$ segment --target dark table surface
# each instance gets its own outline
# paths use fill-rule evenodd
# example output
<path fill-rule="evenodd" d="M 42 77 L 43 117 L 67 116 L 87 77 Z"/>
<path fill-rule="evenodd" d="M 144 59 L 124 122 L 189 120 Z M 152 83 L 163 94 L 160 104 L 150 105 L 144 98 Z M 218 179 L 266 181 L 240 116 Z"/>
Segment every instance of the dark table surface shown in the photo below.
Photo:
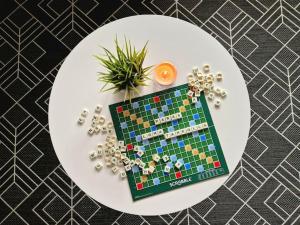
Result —
<path fill-rule="evenodd" d="M 226 0 L 143 0 L 0 0 L 0 176 L 0 224 L 171 224 L 300 224 L 300 69 L 300 4 L 299 0 L 258 1 Z M 136 216 L 112 210 L 90 198 L 75 185 L 65 173 L 56 156 L 50 140 L 47 114 L 50 91 L 56 75 L 64 59 L 76 44 L 87 35 L 100 26 L 120 18 L 138 14 L 157 14 L 175 17 L 194 23 L 212 35 L 230 52 L 237 63 L 247 84 L 251 105 L 251 127 L 245 152 L 241 161 L 233 174 L 221 188 L 207 199 L 192 207 L 176 213 L 152 217 Z"/>

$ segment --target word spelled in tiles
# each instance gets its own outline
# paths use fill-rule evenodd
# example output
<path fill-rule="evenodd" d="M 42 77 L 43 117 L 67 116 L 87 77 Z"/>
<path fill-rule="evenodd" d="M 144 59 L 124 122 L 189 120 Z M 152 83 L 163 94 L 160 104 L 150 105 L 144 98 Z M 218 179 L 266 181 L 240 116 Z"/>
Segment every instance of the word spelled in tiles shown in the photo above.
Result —
<path fill-rule="evenodd" d="M 165 123 L 172 121 L 177 120 L 182 118 L 182 114 L 179 112 L 171 115 L 165 116 L 164 116 L 160 118 L 154 119 L 154 123 L 157 125 Z"/>
<path fill-rule="evenodd" d="M 200 124 L 184 128 L 168 133 L 164 134 L 164 137 L 167 139 L 171 138 L 176 137 L 187 134 L 198 131 L 200 131 L 200 130 L 208 128 L 208 126 L 206 122 L 201 124 Z"/>

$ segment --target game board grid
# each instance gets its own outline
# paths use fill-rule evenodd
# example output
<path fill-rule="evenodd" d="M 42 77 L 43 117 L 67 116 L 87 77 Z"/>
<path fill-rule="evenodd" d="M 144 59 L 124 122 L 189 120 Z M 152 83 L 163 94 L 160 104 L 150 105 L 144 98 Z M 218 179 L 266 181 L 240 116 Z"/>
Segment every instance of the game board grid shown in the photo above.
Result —
<path fill-rule="evenodd" d="M 196 173 L 200 172 L 196 171 L 195 167 L 200 161 L 203 166 L 206 166 L 206 163 L 200 160 L 196 161 L 196 157 L 199 157 L 199 154 L 194 156 L 195 155 L 188 155 L 188 151 L 177 148 L 176 144 L 171 143 L 172 147 L 178 151 L 176 155 L 181 159 L 186 162 L 185 158 L 186 159 L 192 164 L 191 168 L 192 172 L 192 174 L 187 172 L 183 164 L 183 169 L 179 170 L 182 172 L 182 177 L 187 176 L 189 176 Z M 181 93 L 181 96 L 172 98 L 169 93 L 168 93 L 164 95 L 160 95 L 160 100 L 162 100 L 158 103 L 154 103 L 150 102 L 151 98 L 139 101 L 139 105 L 143 106 L 147 104 L 151 104 L 151 108 L 156 107 L 160 113 L 163 104 L 161 103 L 164 101 L 168 98 L 170 98 L 173 100 L 173 104 L 176 104 L 176 108 L 178 108 L 183 105 L 183 101 L 187 99 L 186 93 Z M 170 174 L 166 176 L 159 170 L 163 170 L 165 164 L 157 164 L 157 169 L 153 175 L 149 175 L 147 180 L 144 184 L 144 188 L 148 188 L 154 186 L 152 177 L 155 175 L 160 178 L 161 183 L 167 182 L 171 179 L 167 179 L 171 176 L 170 175 L 174 175 L 177 170 L 174 169 L 174 166 L 171 170 Z M 191 103 L 189 99 L 189 105 L 185 106 L 186 110 L 187 111 L 182 113 L 186 115 L 187 121 L 189 121 L 193 120 L 193 116 L 191 116 L 195 113 L 199 113 L 200 115 L 200 123 L 204 122 L 206 122 L 206 120 L 201 118 L 205 118 L 203 110 L 203 108 L 201 108 L 201 112 L 196 110 L 195 109 L 190 107 Z M 147 159 L 143 161 L 150 161 L 151 159 L 152 154 L 156 153 L 156 147 L 160 147 L 161 146 L 157 143 L 160 143 L 161 140 L 165 140 L 162 138 L 158 138 L 157 141 L 152 141 L 151 147 L 154 146 L 154 147 L 150 155 L 148 154 L 147 158 L 143 156 L 144 160 L 145 158 Z M 191 145 L 194 144 L 199 146 L 199 139 L 198 142 L 196 140 L 198 136 L 195 139 L 192 135 L 191 137 L 193 138 L 185 138 L 184 141 Z M 148 122 L 149 121 L 153 121 L 154 117 L 151 112 L 151 110 L 145 113 L 147 114 L 142 118 L 146 117 Z M 140 178 L 141 176 L 141 172 L 137 172 L 139 173 L 134 174 L 135 183 L 141 182 Z M 178 125 L 179 129 L 189 126 L 189 122 L 184 122 Z M 130 126 L 129 124 L 127 129 L 129 134 L 130 130 L 137 130 L 137 127 L 134 125 Z M 165 147 L 164 152 L 170 153 L 168 150 L 170 144 L 168 144 L 166 148 Z M 208 145 L 208 141 L 213 139 L 208 138 L 208 135 L 206 141 L 206 148 Z M 125 110 L 129 109 L 129 104 L 127 104 L 124 108 Z M 140 114 L 134 109 L 131 110 L 137 115 Z M 169 110 L 168 115 L 174 113 L 172 108 L 172 110 Z M 207 157 L 208 156 L 212 156 L 210 152 L 206 152 Z M 127 120 L 129 121 L 128 122 L 133 124 L 135 122 Z M 145 132 L 149 132 L 148 130 L 144 128 Z M 177 103 L 181 102 L 182 104 L 180 105 Z M 160 171 L 160 174 L 156 174 L 159 173 L 156 171 Z M 175 154 L 175 150 L 174 153 L 168 155 L 170 155 Z M 140 132 L 136 135 L 138 135 L 142 132 Z M 179 142 L 182 138 L 180 136 L 180 138 Z M 203 147 L 201 147 L 203 151 L 204 151 Z M 148 183 L 152 182 L 152 185 Z M 199 147 L 196 149 L 200 150 Z M 132 127 L 134 129 L 129 129 Z M 166 127 L 163 129 L 167 129 Z M 178 120 L 181 121 L 182 119 Z M 135 158 L 134 156 L 132 159 Z M 191 135 L 193 134 L 188 134 Z"/>
<path fill-rule="evenodd" d="M 198 148 L 198 155 L 194 156 L 192 154 L 189 156 L 185 149 L 180 149 L 177 143 L 170 142 L 164 149 L 164 153 L 172 154 L 176 154 L 177 158 L 182 157 L 184 161 L 188 160 L 191 164 L 192 168 L 187 175 L 192 181 L 185 185 L 196 183 L 202 180 L 215 177 L 221 175 L 228 174 L 228 170 L 224 156 L 208 108 L 205 97 L 202 92 L 200 99 L 202 107 L 198 108 L 191 107 L 191 103 L 186 107 L 187 111 L 183 118 L 191 121 L 194 113 L 199 113 L 200 119 L 196 124 L 207 121 L 209 128 L 203 131 L 198 132 L 198 136 L 194 139 L 193 135 L 189 136 L 189 138 L 181 136 L 177 138 L 177 142 L 183 138 L 185 142 L 185 145 L 190 144 Z M 166 163 L 161 163 L 156 166 L 157 170 L 162 170 L 148 176 L 148 180 L 144 183 L 143 189 L 137 191 L 137 181 L 141 182 L 141 171 L 135 174 L 131 172 L 128 173 L 128 180 L 133 199 L 134 201 L 154 194 L 159 193 L 180 187 L 181 186 L 169 186 L 172 182 L 178 180 L 175 177 L 175 173 L 172 173 L 168 176 L 163 176 L 163 167 Z M 153 104 L 160 112 L 161 108 L 167 98 L 171 98 L 173 102 L 171 107 L 166 115 L 175 113 L 174 109 L 178 110 L 178 109 L 182 104 L 182 100 L 185 96 L 187 91 L 187 85 L 186 84 L 140 97 L 134 99 L 139 102 L 139 108 L 135 110 L 132 106 L 131 113 L 135 113 L 140 117 L 146 117 L 149 122 L 158 116 L 153 116 L 150 111 L 146 112 L 140 108 L 147 104 L 152 104 L 152 98 L 155 96 L 160 96 L 160 102 Z M 120 102 L 109 106 L 112 116 L 118 139 L 123 140 L 126 135 L 126 141 L 131 140 L 130 143 L 135 144 L 137 143 L 135 139 L 129 139 L 129 130 L 137 127 L 134 120 L 134 123 L 129 118 L 122 118 L 122 114 L 117 113 L 115 109 L 118 106 L 122 106 L 124 111 L 132 105 Z M 156 153 L 156 146 L 160 146 L 160 141 L 162 137 L 158 137 L 151 140 L 149 145 L 145 150 L 149 152 L 148 147 L 150 148 L 151 154 L 142 156 L 144 162 L 151 158 L 153 153 Z M 213 157 L 213 161 L 217 160 L 221 163 L 221 167 L 215 169 L 213 163 L 206 164 L 206 159 L 201 161 L 199 157 L 199 152 L 206 152 L 206 158 L 210 156 Z M 197 170 L 192 164 L 196 162 L 204 166 L 205 171 L 200 173 Z M 124 120 L 128 119 L 128 127 L 125 129 L 118 129 L 120 125 L 120 121 Z M 139 130 L 136 135 L 151 131 L 150 128 L 143 129 L 142 123 L 137 130 Z M 212 152 L 208 151 L 208 143 L 213 143 L 217 149 Z M 153 185 L 153 179 L 156 176 L 160 178 L 160 185 Z M 182 95 L 177 98 L 173 97 L 174 92 L 179 89 Z M 179 123 L 175 128 L 179 129 L 182 128 L 188 124 L 187 120 L 186 123 Z M 206 133 L 206 141 L 200 141 L 199 137 L 202 133 Z M 185 167 L 181 168 L 182 176 L 179 180 L 184 179 L 185 175 Z M 129 151 L 129 156 L 134 157 L 133 151 Z M 166 133 L 168 125 L 164 125 L 163 128 Z M 140 115 L 136 112 L 141 111 Z M 222 157 L 218 160 L 218 156 Z"/>

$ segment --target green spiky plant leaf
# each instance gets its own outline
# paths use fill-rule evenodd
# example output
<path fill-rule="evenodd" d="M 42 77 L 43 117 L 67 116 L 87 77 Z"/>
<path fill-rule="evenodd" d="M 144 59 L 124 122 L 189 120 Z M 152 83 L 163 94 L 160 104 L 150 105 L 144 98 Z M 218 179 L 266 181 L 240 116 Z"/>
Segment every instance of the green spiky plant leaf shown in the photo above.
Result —
<path fill-rule="evenodd" d="M 101 91 L 107 91 L 112 90 L 116 93 L 125 90 L 124 101 L 128 99 L 130 102 L 134 95 L 139 93 L 138 86 L 146 86 L 146 82 L 149 78 L 149 73 L 152 66 L 147 67 L 143 67 L 143 63 L 145 59 L 147 52 L 147 42 L 144 46 L 140 51 L 137 51 L 135 47 L 131 45 L 131 42 L 125 39 L 125 49 L 121 48 L 116 37 L 115 42 L 116 54 L 114 54 L 106 48 L 102 47 L 105 54 L 102 56 L 95 56 L 100 63 L 107 71 L 98 73 L 98 80 L 105 83 L 101 89 Z"/>

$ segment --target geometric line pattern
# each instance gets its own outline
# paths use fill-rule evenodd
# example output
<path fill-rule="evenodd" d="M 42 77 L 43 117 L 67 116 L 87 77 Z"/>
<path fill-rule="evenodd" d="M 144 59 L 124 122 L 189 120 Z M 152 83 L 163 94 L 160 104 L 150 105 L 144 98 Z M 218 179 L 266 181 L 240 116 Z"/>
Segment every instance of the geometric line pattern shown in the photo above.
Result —
<path fill-rule="evenodd" d="M 31 0 L 21 1 L 3 0 L 0 9 L 0 173 L 0 224 L 300 224 L 300 58 L 300 5 L 298 0 L 277 0 L 273 1 L 237 0 L 143 0 L 139 1 L 131 0 Z M 190 208 L 171 214 L 156 216 L 136 216 L 112 210 L 90 198 L 75 185 L 62 168 L 54 152 L 50 139 L 47 112 L 50 92 L 56 75 L 64 59 L 76 44 L 99 26 L 124 17 L 138 14 L 156 14 L 180 18 L 200 27 L 220 42 L 232 56 L 238 65 L 247 85 L 251 106 L 251 125 L 248 142 L 243 157 L 234 172 L 222 187 L 208 198 Z"/>

